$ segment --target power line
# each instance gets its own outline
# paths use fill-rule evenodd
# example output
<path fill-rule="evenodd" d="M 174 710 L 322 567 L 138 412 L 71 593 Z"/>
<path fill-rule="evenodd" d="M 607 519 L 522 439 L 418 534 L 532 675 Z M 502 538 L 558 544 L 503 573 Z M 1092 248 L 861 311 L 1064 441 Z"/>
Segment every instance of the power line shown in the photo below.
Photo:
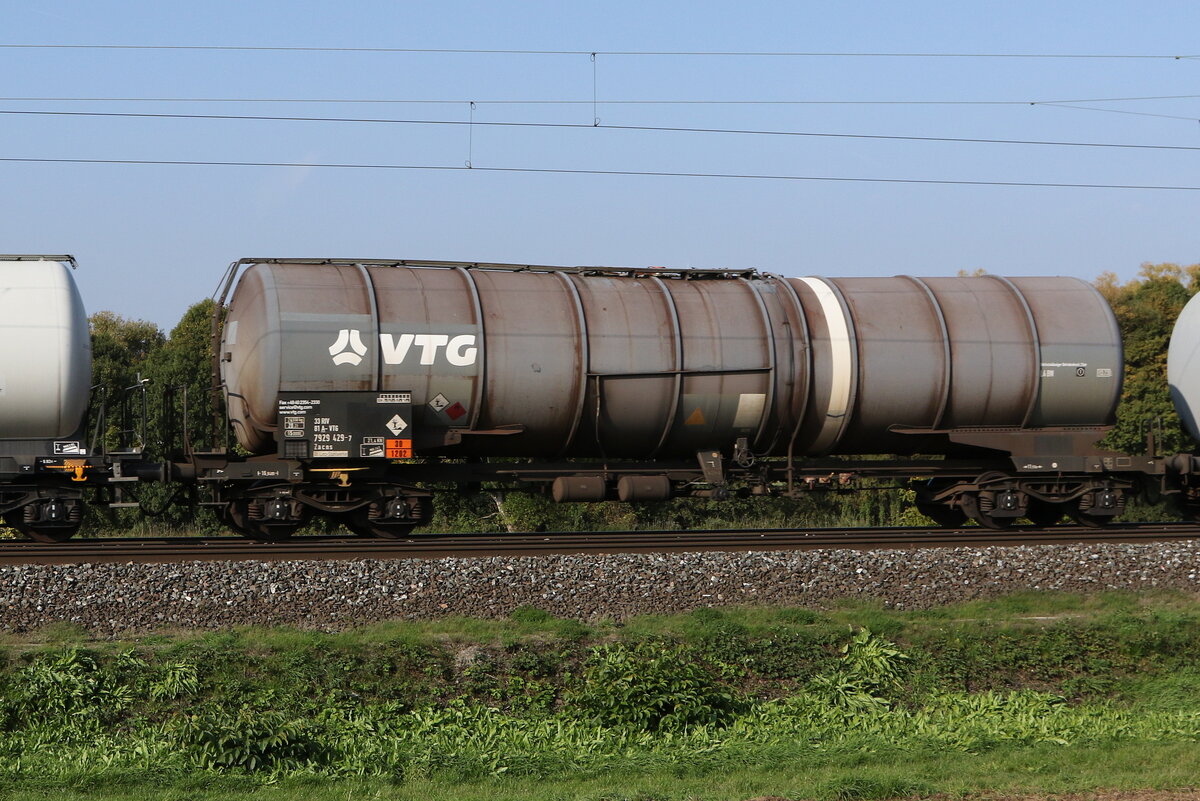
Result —
<path fill-rule="evenodd" d="M 1044 103 L 1038 105 L 1075 110 L 1120 114 L 1155 118 L 1181 120 L 1196 122 L 1200 122 L 1200 118 L 1193 116 L 1172 115 L 1156 113 L 1133 111 L 1122 109 L 1115 109 L 1101 108 L 1078 105 L 1076 103 L 1090 101 L 1077 101 L 1073 102 L 1062 101 L 1064 102 Z"/>
<path fill-rule="evenodd" d="M 52 49 L 113 50 L 287 52 L 339 52 L 362 53 L 514 55 L 551 56 L 555 55 L 652 56 L 850 58 L 1058 59 L 1109 59 L 1182 60 L 1200 58 L 1194 54 L 1031 53 L 900 52 L 773 51 L 561 50 L 442 48 L 346 47 L 284 46 L 93 44 L 0 43 L 0 49 Z"/>
<path fill-rule="evenodd" d="M 1169 95 L 1165 96 L 1147 96 L 1034 100 L 739 100 L 717 99 L 600 99 L 594 100 L 540 99 L 495 99 L 489 100 L 447 99 L 331 98 L 240 98 L 178 97 L 0 97 L 0 102 L 151 102 L 172 103 L 357 104 L 467 105 L 472 102 L 481 105 L 759 105 L 895 105 L 903 106 L 1012 105 L 1028 106 L 1079 103 L 1122 102 L 1200 99 L 1200 95 Z"/>
<path fill-rule="evenodd" d="M 1 163 L 83 164 L 185 166 L 261 167 L 397 170 L 406 171 L 477 172 L 695 178 L 786 181 L 795 182 L 829 182 L 1011 187 L 1178 191 L 1200 191 L 1200 186 L 1002 181 L 793 175 L 769 174 L 618 170 L 477 166 L 377 164 L 359 163 L 314 163 L 292 162 L 175 160 L 54 158 L 53 158 L 0 157 Z"/>
<path fill-rule="evenodd" d="M 679 133 L 725 134 L 795 137 L 984 144 L 1184 151 L 1198 151 L 1200 146 L 1038 140 L 890 135 L 716 128 L 596 124 L 590 123 L 553 123 L 531 122 L 331 117 L 163 113 L 18 110 L 0 109 L 0 115 L 207 120 L 343 123 L 409 125 L 562 129 L 595 129 Z"/>

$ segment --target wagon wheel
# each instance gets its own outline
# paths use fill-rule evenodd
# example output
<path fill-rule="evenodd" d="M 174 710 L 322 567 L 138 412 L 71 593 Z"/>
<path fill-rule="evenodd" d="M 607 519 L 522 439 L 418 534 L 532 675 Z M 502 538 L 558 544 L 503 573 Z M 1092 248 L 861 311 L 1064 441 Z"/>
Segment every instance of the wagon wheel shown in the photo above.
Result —
<path fill-rule="evenodd" d="M 1075 505 L 1069 512 L 1072 519 L 1080 525 L 1091 528 L 1100 528 L 1106 526 L 1117 518 L 1123 510 L 1127 494 L 1122 488 L 1110 491 L 1111 499 L 1103 499 L 1107 501 L 1105 508 L 1111 513 L 1107 514 L 1100 514 L 1090 511 L 1091 502 L 1088 509 L 1082 509 Z M 1080 501 L 1086 500 L 1087 496 Z"/>
<path fill-rule="evenodd" d="M 964 493 L 961 502 L 961 507 L 966 516 L 985 528 L 992 530 L 1004 530 L 1011 527 L 1015 519 L 1010 517 L 995 517 L 979 509 L 979 499 L 977 493 Z"/>
<path fill-rule="evenodd" d="M 1067 512 L 1063 504 L 1049 502 L 1031 498 L 1029 501 L 1025 516 L 1031 523 L 1040 528 L 1052 526 L 1058 523 Z"/>
<path fill-rule="evenodd" d="M 300 528 L 308 522 L 308 514 L 302 514 L 302 519 L 297 521 L 275 522 L 256 520 L 252 519 L 249 514 L 250 501 L 246 499 L 236 499 L 227 504 L 218 515 L 231 529 L 247 538 L 265 542 L 287 540 Z M 306 506 L 301 510 L 307 510 Z"/>
<path fill-rule="evenodd" d="M 1171 507 L 1185 521 L 1196 523 L 1200 523 L 1200 506 L 1194 503 L 1182 502 L 1175 502 Z"/>
<path fill-rule="evenodd" d="M 956 482 L 949 480 L 930 479 L 919 486 L 914 486 L 916 493 L 914 505 L 918 512 L 934 521 L 939 526 L 945 528 L 960 528 L 966 523 L 967 515 L 959 504 L 961 495 L 956 494 L 939 500 L 934 497 L 952 488 Z"/>
<path fill-rule="evenodd" d="M 1090 514 L 1076 509 L 1068 510 L 1068 514 L 1073 521 L 1082 526 L 1089 528 L 1102 528 L 1106 526 L 1113 520 L 1114 516 Z"/>
<path fill-rule="evenodd" d="M 46 524 L 28 523 L 23 520 L 23 516 L 20 510 L 4 514 L 4 520 L 7 525 L 17 530 L 32 540 L 44 543 L 54 543 L 67 541 L 77 533 L 80 527 L 80 522 L 61 524 Z"/>
<path fill-rule="evenodd" d="M 931 519 L 939 526 L 945 528 L 959 528 L 963 526 L 968 518 L 966 514 L 960 507 L 953 507 L 940 503 L 930 503 L 918 502 L 914 505 L 921 514 Z"/>
<path fill-rule="evenodd" d="M 217 510 L 218 519 L 225 525 L 236 533 L 249 537 L 253 535 L 249 525 L 249 518 L 248 513 L 249 501 L 242 499 L 237 499 L 228 502 Z"/>
<path fill-rule="evenodd" d="M 250 531 L 244 535 L 261 542 L 274 542 L 288 540 L 309 521 L 272 522 L 251 521 Z"/>
<path fill-rule="evenodd" d="M 369 505 L 360 508 L 346 516 L 342 522 L 353 532 L 360 537 L 390 539 L 402 539 L 410 535 L 416 525 L 415 523 L 380 524 L 369 519 Z"/>

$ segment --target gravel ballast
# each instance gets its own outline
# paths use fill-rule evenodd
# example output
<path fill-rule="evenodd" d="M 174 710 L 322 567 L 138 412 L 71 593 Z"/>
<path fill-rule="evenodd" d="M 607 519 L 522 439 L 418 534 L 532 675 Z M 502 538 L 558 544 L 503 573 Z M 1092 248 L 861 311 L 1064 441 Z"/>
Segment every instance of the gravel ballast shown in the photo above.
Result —
<path fill-rule="evenodd" d="M 685 612 L 702 606 L 742 605 L 818 605 L 836 598 L 874 599 L 895 608 L 921 608 L 1030 590 L 1088 593 L 1101 591 L 1200 590 L 1200 540 L 1145 544 L 1062 545 L 908 550 L 636 554 L 469 558 L 381 561 L 199 562 L 168 564 L 96 564 L 0 567 L 0 628 L 9 632 L 32 631 L 57 622 L 75 623 L 100 636 L 136 634 L 169 628 L 214 629 L 237 625 L 285 625 L 330 630 L 391 619 L 426 619 L 450 616 L 504 617 L 523 604 L 580 620 L 621 619 L 637 614 Z"/>

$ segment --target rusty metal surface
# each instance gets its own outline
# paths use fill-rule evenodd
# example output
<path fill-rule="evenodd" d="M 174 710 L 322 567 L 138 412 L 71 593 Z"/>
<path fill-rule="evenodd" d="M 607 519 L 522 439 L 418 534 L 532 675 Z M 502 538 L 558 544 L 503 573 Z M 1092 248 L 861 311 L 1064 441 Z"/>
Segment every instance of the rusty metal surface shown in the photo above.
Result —
<path fill-rule="evenodd" d="M 1022 425 L 1036 387 L 1036 367 L 1038 359 L 1030 339 L 1030 331 L 1023 307 L 1006 284 L 984 276 L 973 281 L 953 278 L 931 278 L 926 280 L 945 318 L 951 347 L 951 393 L 943 427 Z"/>
<path fill-rule="evenodd" d="M 947 402 L 946 392 L 949 369 L 945 333 L 927 292 L 915 282 L 890 278 L 862 278 L 858 279 L 832 279 L 842 292 L 854 321 L 857 349 L 857 403 L 840 444 L 841 449 L 860 450 L 867 447 L 889 452 L 904 447 L 896 443 L 889 444 L 881 434 L 897 424 L 909 427 L 934 428 Z"/>
<path fill-rule="evenodd" d="M 374 287 L 378 316 L 377 331 L 369 344 L 374 354 L 379 332 L 390 335 L 389 343 L 399 349 L 403 336 L 424 333 L 444 335 L 449 339 L 453 337 L 474 337 L 476 357 L 467 364 L 454 364 L 447 358 L 434 358 L 432 363 L 417 369 L 399 370 L 377 360 L 385 355 L 380 348 L 373 366 L 380 376 L 380 389 L 386 391 L 412 391 L 414 395 L 414 422 L 420 429 L 442 431 L 454 427 L 470 428 L 489 427 L 480 421 L 486 376 L 491 368 L 492 351 L 477 347 L 484 337 L 476 283 L 471 272 L 464 270 L 400 270 L 383 267 L 366 267 Z M 447 415 L 448 403 L 440 409 L 429 406 L 427 401 L 438 396 L 455 399 L 462 407 L 462 414 Z M 405 361 L 419 363 L 423 354 L 422 349 L 411 344 Z"/>
<path fill-rule="evenodd" d="M 5 542 L 0 548 L 0 564 L 167 563 L 194 561 L 274 561 L 372 559 L 422 559 L 598 553 L 627 553 L 849 549 L 859 550 L 1003 546 L 1079 543 L 1144 543 L 1200 538 L 1200 525 L 1163 523 L 1122 525 L 1100 530 L 1064 525 L 1047 530 L 1019 528 L 994 533 L 977 528 L 934 530 L 913 528 L 734 531 L 661 531 L 576 534 L 491 534 L 413 537 L 405 540 L 365 540 L 361 538 L 301 537 L 279 543 L 260 543 L 236 537 L 196 539 L 130 539 L 86 540 L 63 544 Z"/>
<path fill-rule="evenodd" d="M 584 341 L 570 289 L 553 273 L 475 271 L 487 329 L 482 351 L 486 354 L 487 370 L 481 426 L 489 428 L 512 424 L 525 425 L 525 433 L 500 442 L 492 441 L 474 446 L 477 452 L 497 452 L 507 455 L 550 455 L 561 452 L 577 419 L 580 391 L 579 374 L 586 369 Z M 459 398 L 446 398 L 452 402 L 462 402 Z M 414 405 L 423 401 L 414 395 Z"/>
<path fill-rule="evenodd" d="M 1037 323 L 1040 349 L 1040 378 L 1039 395 L 1031 426 L 1062 426 L 1077 425 L 1085 419 L 1109 424 L 1115 421 L 1114 412 L 1121 393 L 1123 370 L 1123 353 L 1119 330 L 1106 301 L 1089 285 L 1079 279 L 1031 277 L 1010 279 L 1022 292 Z"/>
<path fill-rule="evenodd" d="M 585 278 L 568 276 L 577 291 L 588 338 L 586 388 L 579 429 L 572 438 L 580 443 L 595 440 L 597 453 L 617 453 L 629 439 L 648 444 L 647 455 L 656 455 L 674 427 L 683 366 L 683 344 L 676 305 L 665 281 L 653 278 L 620 281 L 606 277 Z M 644 410 L 635 416 L 621 416 L 620 411 L 640 407 Z"/>
<path fill-rule="evenodd" d="M 1077 279 L 984 277 L 789 279 L 747 272 L 521 268 L 516 266 L 384 262 L 265 261 L 246 269 L 231 300 L 222 351 L 235 431 L 245 448 L 270 453 L 278 392 L 352 389 L 412 391 L 418 454 L 684 459 L 709 448 L 729 453 L 739 437 L 758 455 L 782 455 L 793 442 L 796 454 L 908 452 L 929 447 L 931 441 L 911 433 L 968 427 L 1097 426 L 1110 423 L 1121 386 L 1121 343 L 1112 314 L 1098 291 Z M 447 432 L 501 429 L 521 425 L 522 433 L 503 437 L 447 437 Z"/>

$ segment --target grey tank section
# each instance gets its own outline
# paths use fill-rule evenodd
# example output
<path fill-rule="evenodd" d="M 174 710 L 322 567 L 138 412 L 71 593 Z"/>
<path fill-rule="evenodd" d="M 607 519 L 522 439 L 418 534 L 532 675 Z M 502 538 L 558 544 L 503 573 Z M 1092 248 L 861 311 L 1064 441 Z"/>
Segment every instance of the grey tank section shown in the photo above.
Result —
<path fill-rule="evenodd" d="M 1064 277 L 788 278 L 751 272 L 568 270 L 432 263 L 263 262 L 242 273 L 229 305 L 220 353 L 232 422 L 242 445 L 257 454 L 274 451 L 275 415 L 280 391 L 355 390 L 412 392 L 417 453 L 520 456 L 693 457 L 699 449 L 729 450 L 740 437 L 758 454 L 905 453 L 934 445 L 933 432 L 962 428 L 1033 428 L 1111 425 L 1122 384 L 1122 345 L 1115 319 L 1103 297 L 1086 282 Z"/>
<path fill-rule="evenodd" d="M 1194 296 L 1185 306 L 1175 323 L 1168 350 L 1168 381 L 1172 401 L 1185 429 L 1192 438 L 1200 441 L 1200 426 L 1197 419 L 1200 414 L 1200 300 Z"/>
<path fill-rule="evenodd" d="M 50 439 L 71 437 L 79 432 L 89 401 L 91 381 L 91 347 L 87 316 L 70 270 L 61 260 L 71 257 L 0 256 L 0 326 L 7 344 L 0 352 L 0 439 Z"/>

